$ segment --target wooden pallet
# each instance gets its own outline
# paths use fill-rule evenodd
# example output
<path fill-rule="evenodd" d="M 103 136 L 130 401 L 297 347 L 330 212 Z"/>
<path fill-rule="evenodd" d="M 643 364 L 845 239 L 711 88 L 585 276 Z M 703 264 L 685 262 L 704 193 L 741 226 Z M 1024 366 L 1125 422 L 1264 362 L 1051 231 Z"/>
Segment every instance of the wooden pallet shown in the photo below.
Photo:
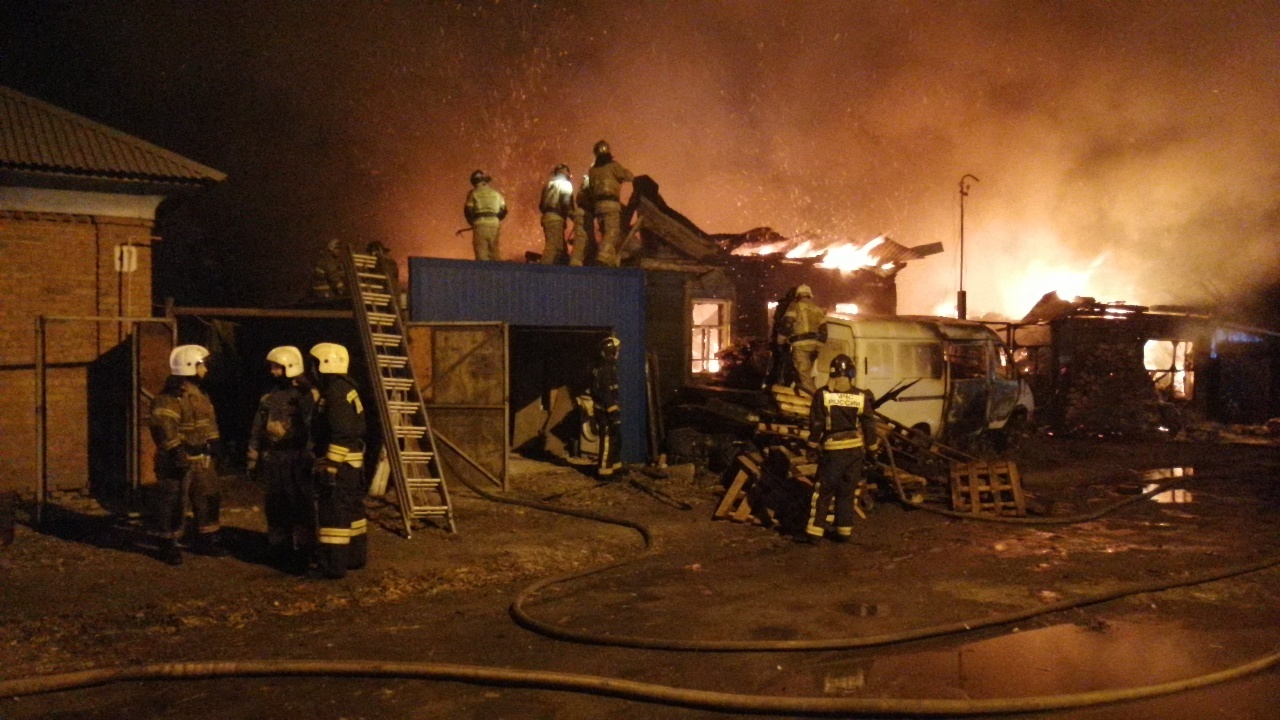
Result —
<path fill-rule="evenodd" d="M 713 514 L 713 519 L 728 519 L 735 522 L 753 522 L 770 526 L 780 522 L 778 503 L 794 506 L 796 502 L 806 505 L 818 465 L 803 454 L 782 446 L 774 446 L 767 449 L 768 457 L 755 453 L 739 455 L 734 477 Z M 859 517 L 866 519 L 866 514 L 874 505 L 878 485 L 864 476 L 854 491 L 854 510 Z M 794 514 L 796 507 L 787 507 Z M 753 502 L 760 506 L 753 508 Z"/>
<path fill-rule="evenodd" d="M 953 463 L 951 472 L 952 507 L 954 511 L 979 515 L 1026 517 L 1026 506 L 1020 476 L 1016 464 L 1010 461 L 995 461 L 991 462 L 973 461 L 964 463 Z"/>

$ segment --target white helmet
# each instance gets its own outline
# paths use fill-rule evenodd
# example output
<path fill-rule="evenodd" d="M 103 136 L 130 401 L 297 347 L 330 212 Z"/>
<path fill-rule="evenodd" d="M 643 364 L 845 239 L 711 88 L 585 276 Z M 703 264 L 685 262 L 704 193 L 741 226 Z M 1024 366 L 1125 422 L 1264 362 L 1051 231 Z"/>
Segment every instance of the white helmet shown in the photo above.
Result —
<path fill-rule="evenodd" d="M 176 347 L 170 352 L 169 361 L 172 376 L 196 376 L 198 366 L 204 363 L 205 358 L 209 356 L 209 351 L 202 346 L 189 344 Z"/>
<path fill-rule="evenodd" d="M 348 371 L 349 361 L 349 353 L 344 346 L 334 343 L 317 343 L 310 351 L 310 355 L 316 358 L 319 362 L 319 372 L 323 374 L 344 374 Z"/>
<path fill-rule="evenodd" d="M 811 288 L 807 285 L 801 284 L 796 289 L 795 295 L 797 298 L 806 297 L 812 297 L 812 292 Z"/>
<path fill-rule="evenodd" d="M 303 357 L 299 349 L 293 346 L 282 346 L 272 349 L 266 356 L 266 361 L 280 365 L 284 370 L 285 377 L 290 378 L 297 377 L 303 373 Z"/>

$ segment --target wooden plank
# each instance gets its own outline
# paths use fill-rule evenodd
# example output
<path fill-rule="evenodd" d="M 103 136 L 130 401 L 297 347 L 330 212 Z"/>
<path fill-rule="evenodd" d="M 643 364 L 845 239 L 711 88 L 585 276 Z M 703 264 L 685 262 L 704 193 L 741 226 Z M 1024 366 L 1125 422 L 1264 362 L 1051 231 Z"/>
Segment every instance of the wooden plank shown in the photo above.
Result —
<path fill-rule="evenodd" d="M 713 518 L 722 519 L 730 514 L 734 501 L 743 490 L 748 481 L 752 479 L 751 475 L 741 465 L 731 484 L 725 493 L 719 505 L 713 514 Z"/>

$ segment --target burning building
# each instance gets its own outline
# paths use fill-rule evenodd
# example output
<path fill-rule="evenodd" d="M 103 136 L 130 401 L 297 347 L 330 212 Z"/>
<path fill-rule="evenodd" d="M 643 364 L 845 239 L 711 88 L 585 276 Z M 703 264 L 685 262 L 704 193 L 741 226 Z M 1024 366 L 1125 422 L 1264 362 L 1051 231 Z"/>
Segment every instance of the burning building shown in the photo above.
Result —
<path fill-rule="evenodd" d="M 883 235 L 862 243 L 812 234 L 788 239 L 763 226 L 740 234 L 708 234 L 666 204 L 651 177 L 637 177 L 626 213 L 631 228 L 624 244 L 629 263 L 647 271 L 647 329 L 649 349 L 658 356 L 664 396 L 695 377 L 720 371 L 719 353 L 735 344 L 768 337 L 774 304 L 798 284 L 810 285 L 819 304 L 836 312 L 893 315 L 897 308 L 896 276 L 908 262 L 941 252 L 941 243 L 908 248 Z"/>
<path fill-rule="evenodd" d="M 1013 350 L 1022 372 L 1031 378 L 1039 415 L 1036 420 L 1056 431 L 1071 434 L 1144 435 L 1175 434 L 1190 423 L 1259 424 L 1280 415 L 1280 333 L 1242 325 L 1183 308 L 1153 307 L 1098 302 L 1091 297 L 1066 301 L 1049 292 L 1019 323 L 991 323 Z"/>

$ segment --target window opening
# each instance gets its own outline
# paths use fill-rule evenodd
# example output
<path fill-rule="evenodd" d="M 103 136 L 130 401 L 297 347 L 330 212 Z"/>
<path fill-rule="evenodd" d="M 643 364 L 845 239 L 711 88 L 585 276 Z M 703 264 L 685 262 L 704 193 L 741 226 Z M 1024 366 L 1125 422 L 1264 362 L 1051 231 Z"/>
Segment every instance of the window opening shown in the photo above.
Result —
<path fill-rule="evenodd" d="M 730 341 L 728 319 L 730 315 L 728 301 L 706 300 L 699 299 L 692 302 L 692 327 L 691 368 L 693 373 L 712 373 L 720 371 L 720 361 L 717 354 L 728 345 Z"/>

